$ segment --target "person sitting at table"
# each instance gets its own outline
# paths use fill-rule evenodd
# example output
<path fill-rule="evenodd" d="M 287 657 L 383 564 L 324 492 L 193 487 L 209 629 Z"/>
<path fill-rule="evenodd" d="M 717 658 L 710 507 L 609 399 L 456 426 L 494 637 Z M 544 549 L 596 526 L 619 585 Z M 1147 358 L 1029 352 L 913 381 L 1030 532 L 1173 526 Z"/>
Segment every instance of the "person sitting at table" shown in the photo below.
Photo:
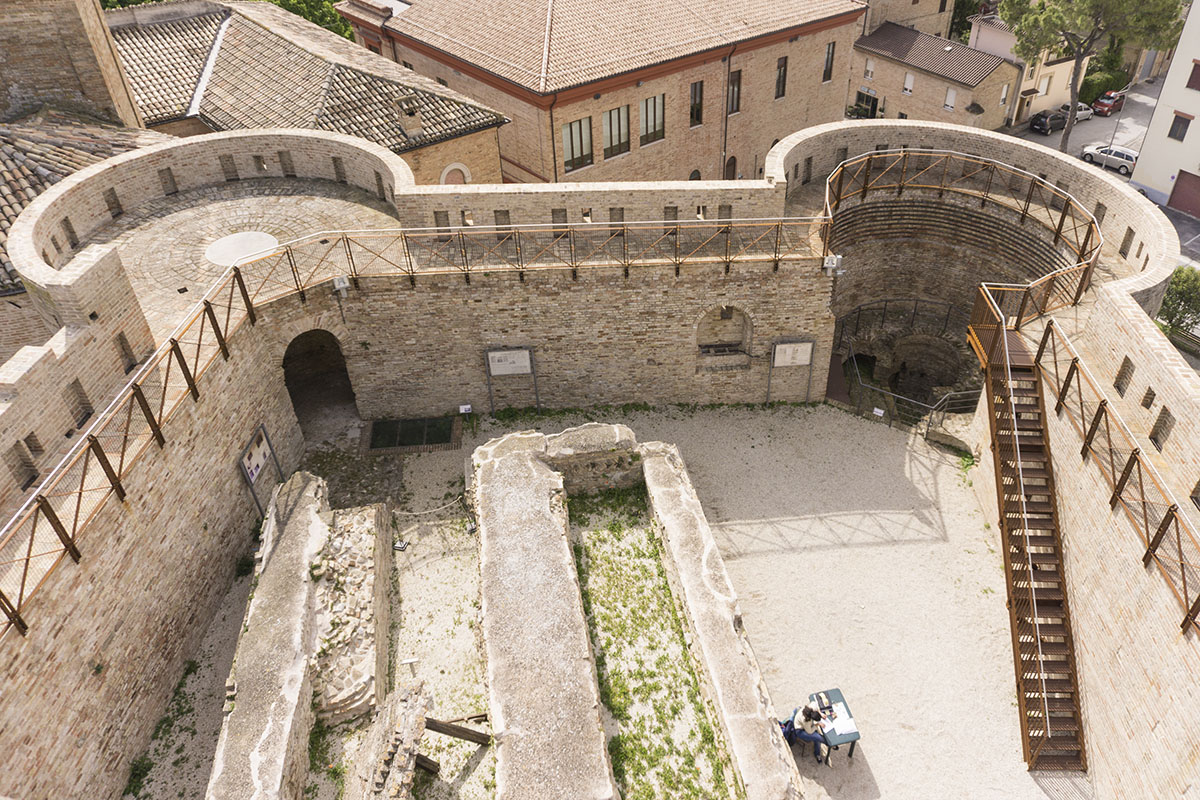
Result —
<path fill-rule="evenodd" d="M 792 718 L 793 737 L 801 741 L 809 741 L 813 742 L 814 757 L 818 763 L 822 763 L 821 745 L 825 743 L 822 726 L 823 716 L 814 702 L 809 704 L 796 708 Z"/>

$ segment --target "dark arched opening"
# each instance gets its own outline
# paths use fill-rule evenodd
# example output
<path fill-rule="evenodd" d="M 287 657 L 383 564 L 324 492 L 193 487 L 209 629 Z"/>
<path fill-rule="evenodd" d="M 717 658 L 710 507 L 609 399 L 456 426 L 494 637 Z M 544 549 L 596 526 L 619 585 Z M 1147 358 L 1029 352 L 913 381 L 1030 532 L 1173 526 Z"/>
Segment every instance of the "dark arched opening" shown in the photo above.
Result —
<path fill-rule="evenodd" d="M 347 414 L 357 418 L 357 408 L 343 353 L 336 337 L 326 330 L 314 329 L 297 336 L 288 346 L 283 359 L 285 382 L 297 417 L 306 439 L 324 438 L 323 433 L 326 428 L 339 429 L 346 421 Z"/>
<path fill-rule="evenodd" d="M 737 178 L 737 162 L 736 157 L 730 156 L 726 162 L 724 176 L 726 180 L 732 180 Z"/>
<path fill-rule="evenodd" d="M 697 180 L 695 181 L 701 180 L 701 172 L 698 170 L 694 170 L 690 173 L 689 180 Z"/>

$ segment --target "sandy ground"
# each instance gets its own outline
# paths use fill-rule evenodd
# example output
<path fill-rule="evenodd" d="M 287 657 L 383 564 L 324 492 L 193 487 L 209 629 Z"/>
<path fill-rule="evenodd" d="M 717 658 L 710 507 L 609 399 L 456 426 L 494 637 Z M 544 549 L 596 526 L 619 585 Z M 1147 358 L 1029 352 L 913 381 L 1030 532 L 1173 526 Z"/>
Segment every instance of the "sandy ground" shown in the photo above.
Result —
<path fill-rule="evenodd" d="M 743 608 L 744 621 L 778 713 L 785 714 L 814 691 L 841 687 L 864 735 L 852 762 L 839 750 L 831 768 L 815 764 L 808 749 L 795 748 L 807 798 L 1085 798 L 1091 795 L 1086 779 L 1027 773 L 1021 756 L 1002 563 L 995 526 L 982 517 L 970 482 L 978 477 L 953 455 L 887 427 L 823 406 L 766 410 L 731 408 L 556 416 L 506 425 L 485 422 L 464 432 L 462 450 L 403 457 L 403 490 L 391 475 L 380 488 L 405 511 L 436 508 L 462 492 L 463 461 L 479 443 L 513 430 L 536 428 L 550 433 L 592 419 L 630 424 L 640 441 L 661 440 L 678 444 L 714 530 Z M 486 710 L 478 636 L 478 551 L 463 514 L 455 506 L 433 514 L 400 518 L 401 535 L 412 544 L 397 560 L 400 625 L 395 642 L 397 659 L 418 658 L 414 667 L 396 666 L 396 682 L 421 679 L 433 698 L 433 715 L 446 719 Z M 213 665 L 194 706 L 196 736 L 184 735 L 193 764 L 210 758 L 219 726 L 223 685 L 246 598 L 234 589 L 226 611 L 210 628 L 211 650 L 187 685 L 198 685 L 208 662 Z M 438 781 L 422 780 L 418 797 L 490 798 L 494 789 L 491 752 L 429 734 L 429 748 L 444 768 Z M 148 798 L 202 797 L 203 781 L 197 793 L 153 772 Z M 356 502 L 370 502 L 367 476 L 349 474 Z M 329 430 L 328 443 L 348 447 L 354 436 Z"/>

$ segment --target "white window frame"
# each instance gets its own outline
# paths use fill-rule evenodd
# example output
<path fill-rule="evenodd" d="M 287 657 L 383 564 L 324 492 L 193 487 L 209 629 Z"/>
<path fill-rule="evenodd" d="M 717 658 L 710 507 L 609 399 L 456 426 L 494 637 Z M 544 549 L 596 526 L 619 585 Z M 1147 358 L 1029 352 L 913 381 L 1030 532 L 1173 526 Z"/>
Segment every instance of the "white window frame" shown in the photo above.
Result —
<path fill-rule="evenodd" d="M 952 112 L 955 108 L 957 90 L 953 87 L 948 87 L 946 91 L 945 100 L 943 108 Z"/>
<path fill-rule="evenodd" d="M 905 74 L 902 93 L 906 95 L 912 95 L 915 78 L 914 74 L 910 72 L 906 72 Z"/>
<path fill-rule="evenodd" d="M 1047 74 L 1043 75 L 1038 85 L 1038 96 L 1045 96 L 1048 94 L 1051 82 L 1051 75 Z"/>
<path fill-rule="evenodd" d="M 874 77 L 874 71 L 875 63 L 873 58 L 867 57 L 864 72 L 864 78 L 871 81 Z"/>
<path fill-rule="evenodd" d="M 1007 105 L 1009 97 L 1010 84 L 1005 83 L 1002 87 L 1000 101 L 1000 106 L 1003 107 Z"/>

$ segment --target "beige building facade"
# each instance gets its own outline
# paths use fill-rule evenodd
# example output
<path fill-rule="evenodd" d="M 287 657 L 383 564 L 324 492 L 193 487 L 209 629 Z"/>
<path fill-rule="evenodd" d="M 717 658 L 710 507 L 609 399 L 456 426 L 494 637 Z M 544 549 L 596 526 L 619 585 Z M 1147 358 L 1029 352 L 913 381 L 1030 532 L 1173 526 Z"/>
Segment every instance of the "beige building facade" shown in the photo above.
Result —
<path fill-rule="evenodd" d="M 1070 59 L 1048 59 L 1044 56 L 1036 63 L 1029 65 L 1015 55 L 1016 37 L 1004 21 L 994 14 L 973 16 L 969 43 L 971 47 L 999 56 L 1016 65 L 1021 71 L 1020 84 L 1010 101 L 1007 117 L 1013 125 L 1026 123 L 1031 116 L 1048 109 L 1056 109 L 1070 101 L 1070 81 L 1075 62 Z M 1088 59 L 1082 65 L 1086 72 Z"/>
<path fill-rule="evenodd" d="M 847 106 L 856 107 L 856 114 L 869 118 L 920 119 L 992 130 L 1004 126 L 1009 106 L 1021 77 L 1019 68 L 997 56 L 969 48 L 959 43 L 925 34 L 889 22 L 870 35 L 860 38 L 855 44 Z"/>
<path fill-rule="evenodd" d="M 872 32 L 887 21 L 911 27 L 921 32 L 944 38 L 948 36 L 955 5 L 955 0 L 868 0 L 868 9 L 866 17 L 866 33 Z M 970 2 L 973 0 L 957 0 L 959 2 Z"/>
<path fill-rule="evenodd" d="M 555 91 L 522 85 L 521 79 L 507 79 L 468 59 L 445 52 L 399 26 L 388 9 L 359 0 L 348 0 L 337 8 L 352 24 L 358 42 L 504 114 L 512 121 L 499 130 L 503 179 L 510 182 L 595 181 L 646 179 L 759 178 L 768 149 L 790 131 L 842 118 L 853 42 L 861 30 L 862 7 L 851 3 L 821 3 L 836 13 L 741 41 L 715 37 L 716 46 L 620 73 L 603 66 L 575 74 L 597 76 Z"/>

